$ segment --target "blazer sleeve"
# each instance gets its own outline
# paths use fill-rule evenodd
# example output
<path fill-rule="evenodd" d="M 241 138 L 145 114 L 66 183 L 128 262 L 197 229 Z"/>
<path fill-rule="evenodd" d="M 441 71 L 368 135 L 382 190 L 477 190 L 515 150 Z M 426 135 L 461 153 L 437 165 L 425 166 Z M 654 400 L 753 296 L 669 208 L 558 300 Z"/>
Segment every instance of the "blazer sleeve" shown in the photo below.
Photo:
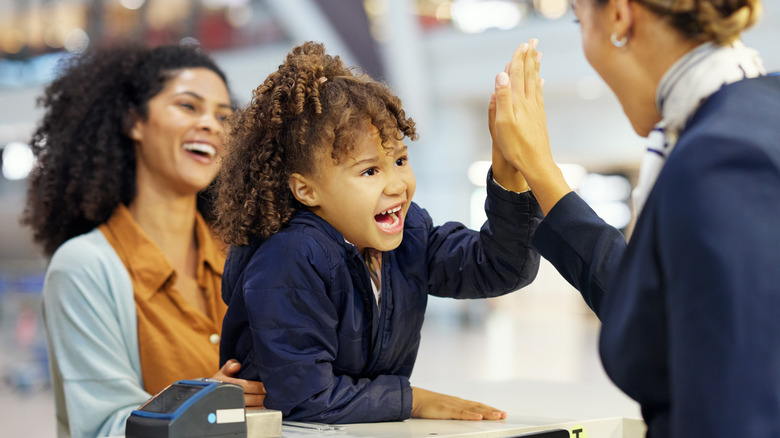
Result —
<path fill-rule="evenodd" d="M 407 377 L 396 375 L 381 375 L 370 378 L 356 378 L 346 375 L 336 375 L 332 365 L 338 354 L 337 328 L 340 322 L 337 308 L 328 295 L 330 268 L 327 254 L 310 235 L 300 234 L 301 239 L 288 239 L 283 242 L 268 240 L 263 251 L 257 252 L 246 269 L 243 289 L 254 349 L 253 355 L 260 377 L 267 389 L 265 407 L 282 411 L 285 419 L 337 423 L 398 421 L 410 418 L 412 405 L 411 387 Z"/>
<path fill-rule="evenodd" d="M 665 181 L 675 181 L 675 185 L 666 184 L 658 217 L 661 243 L 657 246 L 664 265 L 668 319 L 669 367 L 671 386 L 671 437 L 701 436 L 720 437 L 749 436 L 768 436 L 777 434 L 780 409 L 780 324 L 777 319 L 780 306 L 780 163 L 777 146 L 773 151 L 741 141 L 725 140 L 721 137 L 698 139 L 702 146 L 697 148 L 689 147 L 667 164 Z"/>
<path fill-rule="evenodd" d="M 459 223 L 449 222 L 437 227 L 433 226 L 427 212 L 420 210 L 428 229 L 428 289 L 430 294 L 443 297 L 466 298 L 482 298 L 502 295 L 530 284 L 538 272 L 540 256 L 530 245 L 531 238 L 541 220 L 541 210 L 531 192 L 515 193 L 502 188 L 493 180 L 492 169 L 487 175 L 487 198 L 485 204 L 487 219 L 478 233 Z"/>
<path fill-rule="evenodd" d="M 43 313 L 50 354 L 59 424 L 66 423 L 72 437 L 87 437 L 123 435 L 129 413 L 152 396 L 143 389 L 138 352 L 135 310 L 131 281 L 121 262 L 105 240 L 102 246 L 82 237 L 67 242 L 53 255 L 45 278 L 43 292 Z M 97 230 L 89 239 L 102 238 Z"/>
<path fill-rule="evenodd" d="M 617 270 L 627 246 L 624 236 L 616 229 L 605 222 L 575 192 L 569 192 L 548 213 L 536 231 L 532 241 L 533 247 L 558 270 L 561 275 L 580 292 L 588 306 L 598 315 L 611 277 Z"/>

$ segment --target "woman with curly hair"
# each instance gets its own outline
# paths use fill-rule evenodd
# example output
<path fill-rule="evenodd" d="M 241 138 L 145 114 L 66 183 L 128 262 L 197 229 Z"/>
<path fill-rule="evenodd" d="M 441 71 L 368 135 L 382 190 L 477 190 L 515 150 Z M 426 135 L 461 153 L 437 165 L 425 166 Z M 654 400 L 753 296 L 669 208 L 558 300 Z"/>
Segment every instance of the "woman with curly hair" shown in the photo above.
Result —
<path fill-rule="evenodd" d="M 43 302 L 54 387 L 59 436 L 90 437 L 122 434 L 128 413 L 169 384 L 181 379 L 211 376 L 243 385 L 249 405 L 262 405 L 262 384 L 230 378 L 240 365 L 232 361 L 219 371 L 218 347 L 225 308 L 219 294 L 224 260 L 223 247 L 212 235 L 207 219 L 212 216 L 205 192 L 219 171 L 218 157 L 223 147 L 223 120 L 233 112 L 224 74 L 209 58 L 192 47 L 166 46 L 154 48 L 127 46 L 92 51 L 68 60 L 61 75 L 48 87 L 40 101 L 46 112 L 31 141 L 38 161 L 32 175 L 23 221 L 33 229 L 35 239 L 51 257 L 44 283 Z"/>
<path fill-rule="evenodd" d="M 650 438 L 731 437 L 780 437 L 780 230 L 780 76 L 765 73 L 759 53 L 742 45 L 739 34 L 756 22 L 762 9 L 760 0 L 574 0 L 573 5 L 581 27 L 583 49 L 587 59 L 615 93 L 635 131 L 652 143 L 641 166 L 635 201 L 638 217 L 630 241 L 603 221 L 567 185 L 550 154 L 535 48 L 524 44 L 512 60 L 510 74 L 498 73 L 495 136 L 500 149 L 525 176 L 546 215 L 533 238 L 532 243 L 580 292 L 602 322 L 600 350 L 604 368 L 615 384 L 640 403 Z"/>
<path fill-rule="evenodd" d="M 225 268 L 222 293 L 229 306 L 224 322 L 221 361 L 235 357 L 243 364 L 238 376 L 266 383 L 265 406 L 281 411 L 289 419 L 335 423 L 395 421 L 409 418 L 502 419 L 506 413 L 485 405 L 412 387 L 409 381 L 416 357 L 428 294 L 464 299 L 504 295 L 531 282 L 536 274 L 540 257 L 526 245 L 541 212 L 527 192 L 524 179 L 497 154 L 492 175 L 488 175 L 487 221 L 479 233 L 454 222 L 435 227 L 427 212 L 412 202 L 416 185 L 403 138 L 417 139 L 414 122 L 405 116 L 401 103 L 386 86 L 346 68 L 338 57 L 327 56 L 322 45 L 309 42 L 292 50 L 284 63 L 255 90 L 252 102 L 231 121 L 232 132 L 218 182 L 217 228 L 232 246 Z"/>

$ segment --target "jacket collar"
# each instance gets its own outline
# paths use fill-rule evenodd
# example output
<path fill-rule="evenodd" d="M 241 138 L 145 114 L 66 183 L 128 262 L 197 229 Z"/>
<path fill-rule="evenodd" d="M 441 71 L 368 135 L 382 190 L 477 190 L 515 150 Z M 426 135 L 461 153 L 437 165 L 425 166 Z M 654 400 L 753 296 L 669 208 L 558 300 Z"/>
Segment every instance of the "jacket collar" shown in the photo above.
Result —
<path fill-rule="evenodd" d="M 321 231 L 331 238 L 338 247 L 343 249 L 345 255 L 358 255 L 357 247 L 346 240 L 344 236 L 329 223 L 314 213 L 306 210 L 299 210 L 291 220 L 290 219 L 289 225 L 299 224 L 311 226 Z"/>

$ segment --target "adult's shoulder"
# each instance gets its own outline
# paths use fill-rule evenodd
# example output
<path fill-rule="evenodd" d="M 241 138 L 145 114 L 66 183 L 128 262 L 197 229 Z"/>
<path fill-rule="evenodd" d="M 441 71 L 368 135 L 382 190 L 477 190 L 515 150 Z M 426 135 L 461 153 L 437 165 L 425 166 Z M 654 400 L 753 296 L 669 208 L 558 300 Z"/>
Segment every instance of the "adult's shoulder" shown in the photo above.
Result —
<path fill-rule="evenodd" d="M 48 270 L 68 270 L 81 271 L 102 267 L 113 267 L 117 265 L 123 266 L 116 252 L 100 230 L 96 228 L 89 232 L 72 238 L 63 243 L 55 252 L 50 260 Z"/>
<path fill-rule="evenodd" d="M 684 216 L 694 220 L 706 220 L 716 214 L 723 214 L 727 210 L 733 211 L 753 201 L 752 197 L 759 194 L 765 199 L 780 183 L 780 123 L 776 120 L 780 110 L 780 77 L 763 77 L 743 81 L 725 87 L 704 102 L 683 133 L 663 169 L 655 190 L 663 192 L 662 208 L 675 213 L 671 216 L 678 218 L 680 210 L 688 213 Z M 769 206 L 773 203 L 757 201 L 761 206 Z"/>
<path fill-rule="evenodd" d="M 780 111 L 780 76 L 766 76 L 757 78 L 748 79 L 725 86 L 705 100 L 689 121 L 687 127 L 681 136 L 679 145 L 684 147 L 689 143 L 705 140 L 713 136 L 726 140 L 755 140 L 760 142 L 775 141 L 780 130 L 780 125 L 777 121 L 777 115 Z"/>
<path fill-rule="evenodd" d="M 770 161 L 780 161 L 780 147 L 776 141 L 780 136 L 780 125 L 776 116 L 780 113 L 780 76 L 766 76 L 745 80 L 725 86 L 706 100 L 690 120 L 671 155 L 664 172 L 689 171 L 691 166 L 705 165 L 726 158 L 738 157 L 747 158 L 751 156 L 770 157 Z"/>
<path fill-rule="evenodd" d="M 87 284 L 106 286 L 89 289 L 94 293 L 102 293 L 109 294 L 124 293 L 116 289 L 128 289 L 132 297 L 132 284 L 128 273 L 117 253 L 99 229 L 95 229 L 87 233 L 71 238 L 59 247 L 52 256 L 47 269 L 44 294 L 49 295 L 55 291 L 60 294 L 62 290 L 73 289 L 56 287 L 60 284 L 65 283 L 82 285 Z"/>
<path fill-rule="evenodd" d="M 759 112 L 767 106 L 780 106 L 776 99 L 780 94 L 780 74 L 767 75 L 754 78 L 746 79 L 722 86 L 718 91 L 714 93 L 703 103 L 702 108 L 712 105 L 716 105 L 726 102 L 733 104 L 741 102 L 747 104 L 753 103 L 753 105 L 746 105 L 752 110 Z"/>
<path fill-rule="evenodd" d="M 771 74 L 742 80 L 724 86 L 711 96 L 709 100 L 718 101 L 716 100 L 726 98 L 733 99 L 741 99 L 749 101 L 760 96 L 764 96 L 768 97 L 767 102 L 776 102 L 776 97 L 780 92 L 780 73 L 775 73 Z"/>

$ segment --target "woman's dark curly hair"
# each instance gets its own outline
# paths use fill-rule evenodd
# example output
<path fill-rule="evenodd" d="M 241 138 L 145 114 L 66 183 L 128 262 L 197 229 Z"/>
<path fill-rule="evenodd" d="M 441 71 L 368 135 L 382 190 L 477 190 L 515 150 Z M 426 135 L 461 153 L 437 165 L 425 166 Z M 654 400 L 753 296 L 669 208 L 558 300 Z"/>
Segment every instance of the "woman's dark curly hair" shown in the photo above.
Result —
<path fill-rule="evenodd" d="M 225 75 L 208 56 L 191 46 L 168 45 L 155 48 L 139 46 L 107 47 L 86 52 L 64 61 L 61 75 L 49 85 L 38 102 L 46 111 L 33 136 L 31 144 L 38 162 L 32 172 L 22 223 L 32 228 L 35 242 L 41 244 L 45 255 L 49 256 L 66 240 L 89 231 L 107 220 L 120 203 L 127 205 L 134 199 L 136 191 L 136 156 L 133 142 L 127 134 L 133 122 L 132 113 L 145 120 L 148 116 L 148 103 L 181 68 L 206 68 L 216 73 L 227 84 Z M 205 217 L 211 217 L 211 202 L 199 195 L 198 208 Z"/>
<path fill-rule="evenodd" d="M 227 243 L 239 246 L 248 245 L 255 237 L 266 238 L 280 230 L 303 205 L 297 202 L 288 186 L 288 178 L 293 173 L 312 174 L 321 152 L 331 151 L 331 156 L 336 162 L 352 148 L 351 141 L 356 130 L 366 129 L 366 121 L 377 128 L 384 144 L 392 139 L 417 138 L 414 122 L 405 116 L 400 100 L 384 85 L 363 74 L 357 74 L 343 64 L 340 58 L 327 55 L 322 44 L 307 42 L 291 50 L 282 66 L 254 90 L 252 100 L 246 108 L 235 112 L 229 122 L 231 130 L 217 185 L 216 214 L 215 227 Z"/>

